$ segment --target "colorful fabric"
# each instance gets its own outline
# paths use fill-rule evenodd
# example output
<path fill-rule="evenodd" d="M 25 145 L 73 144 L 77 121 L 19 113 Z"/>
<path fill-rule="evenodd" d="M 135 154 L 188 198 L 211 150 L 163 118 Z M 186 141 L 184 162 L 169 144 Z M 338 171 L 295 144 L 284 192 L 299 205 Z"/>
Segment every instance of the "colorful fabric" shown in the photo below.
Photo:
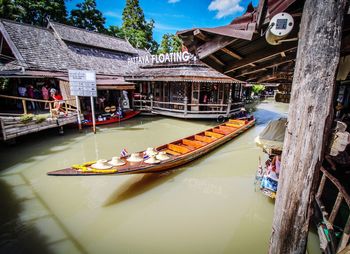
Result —
<path fill-rule="evenodd" d="M 150 158 L 150 156 L 145 152 L 143 152 L 143 159 L 146 160 Z"/>
<path fill-rule="evenodd" d="M 262 179 L 260 188 L 262 189 L 266 189 L 270 190 L 274 192 L 277 192 L 278 183 L 279 182 L 267 176 L 264 176 Z"/>
<path fill-rule="evenodd" d="M 126 149 L 122 149 L 121 153 L 120 154 L 121 157 L 124 157 L 128 155 L 128 153 Z"/>

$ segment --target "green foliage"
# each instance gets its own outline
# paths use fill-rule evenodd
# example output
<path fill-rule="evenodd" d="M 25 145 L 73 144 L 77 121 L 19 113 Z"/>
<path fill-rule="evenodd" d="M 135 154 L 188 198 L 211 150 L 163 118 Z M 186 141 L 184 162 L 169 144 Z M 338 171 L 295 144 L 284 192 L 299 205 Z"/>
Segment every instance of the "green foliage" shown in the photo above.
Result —
<path fill-rule="evenodd" d="M 20 118 L 20 122 L 24 124 L 26 124 L 30 122 L 34 119 L 34 115 L 32 114 L 23 114 Z"/>
<path fill-rule="evenodd" d="M 156 52 L 158 48 L 158 44 L 153 38 L 154 20 L 146 21 L 143 11 L 139 4 L 139 0 L 126 0 L 126 5 L 123 11 L 122 18 L 123 22 L 122 27 L 117 29 L 119 37 L 125 38 L 135 47 L 145 49 L 149 49 L 152 53 Z"/>
<path fill-rule="evenodd" d="M 6 90 L 7 92 L 10 88 L 9 78 L 8 80 L 8 78 L 0 78 L 0 93 L 6 93 Z"/>
<path fill-rule="evenodd" d="M 171 42 L 172 52 L 181 52 L 182 50 L 182 44 L 183 44 L 181 39 L 176 35 L 172 35 L 172 37 L 170 38 L 172 38 Z"/>
<path fill-rule="evenodd" d="M 124 39 L 124 35 L 123 31 L 120 27 L 116 26 L 110 26 L 107 31 L 107 34 L 113 36 Z"/>
<path fill-rule="evenodd" d="M 64 0 L 13 0 L 14 5 L 21 10 L 16 19 L 18 21 L 35 25 L 45 26 L 47 23 L 47 18 L 54 21 L 61 23 L 67 23 L 67 12 Z"/>
<path fill-rule="evenodd" d="M 102 14 L 96 7 L 96 1 L 94 0 L 86 0 L 82 3 L 77 4 L 77 9 L 73 9 L 71 12 L 71 15 L 69 19 L 69 23 L 74 26 L 77 27 L 85 29 L 90 31 L 94 31 L 103 33 L 107 33 L 107 31 L 105 27 L 104 28 L 105 20 L 105 19 Z"/>
<path fill-rule="evenodd" d="M 171 49 L 171 44 L 170 37 L 171 39 L 171 34 L 164 34 L 162 38 L 162 40 L 160 44 L 160 48 L 158 50 L 159 55 L 161 53 L 170 53 Z"/>
<path fill-rule="evenodd" d="M 43 122 L 47 120 L 46 119 L 49 117 L 46 115 L 38 115 L 36 116 L 35 117 L 35 123 L 38 124 Z"/>
<path fill-rule="evenodd" d="M 181 52 L 182 46 L 182 42 L 180 38 L 176 35 L 173 35 L 168 33 L 163 35 L 159 50 L 158 49 L 158 53 L 166 53 L 177 52 Z"/>
<path fill-rule="evenodd" d="M 25 14 L 25 10 L 19 5 L 17 3 L 16 5 L 14 0 L 0 0 L 0 17 L 6 19 L 15 20 L 19 20 L 19 18 Z"/>
<path fill-rule="evenodd" d="M 252 90 L 254 93 L 255 94 L 259 94 L 263 91 L 265 90 L 265 86 L 260 84 L 255 84 L 254 86 L 253 84 Z"/>

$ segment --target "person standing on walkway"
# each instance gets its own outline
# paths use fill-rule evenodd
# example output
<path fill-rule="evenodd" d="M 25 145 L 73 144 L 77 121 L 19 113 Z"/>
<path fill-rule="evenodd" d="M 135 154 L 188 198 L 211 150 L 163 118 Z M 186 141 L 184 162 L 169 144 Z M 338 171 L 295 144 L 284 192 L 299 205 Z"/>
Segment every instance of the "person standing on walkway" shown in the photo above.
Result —
<path fill-rule="evenodd" d="M 42 90 L 41 88 L 43 100 L 48 101 L 49 99 L 49 91 L 48 86 L 46 83 L 44 86 L 43 84 Z M 48 106 L 48 102 L 45 102 L 44 105 L 44 109 L 48 109 L 49 108 Z"/>
<path fill-rule="evenodd" d="M 27 94 L 29 98 L 34 99 L 34 87 L 32 85 L 28 85 L 27 88 Z M 30 101 L 30 104 L 32 108 L 32 110 L 35 110 L 35 105 L 34 101 Z"/>

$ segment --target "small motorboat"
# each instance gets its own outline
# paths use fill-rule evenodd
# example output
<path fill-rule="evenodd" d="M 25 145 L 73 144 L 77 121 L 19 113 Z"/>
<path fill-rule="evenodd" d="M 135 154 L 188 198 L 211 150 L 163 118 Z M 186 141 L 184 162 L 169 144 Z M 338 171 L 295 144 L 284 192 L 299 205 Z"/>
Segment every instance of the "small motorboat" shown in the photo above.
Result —
<path fill-rule="evenodd" d="M 48 175 L 63 176 L 85 176 L 94 175 L 119 174 L 155 173 L 172 169 L 192 161 L 206 154 L 236 137 L 250 128 L 255 124 L 255 120 L 253 116 L 244 120 L 238 120 L 232 119 L 227 122 L 196 134 L 158 147 L 154 149 L 150 152 L 149 149 L 136 153 L 118 158 L 119 163 L 114 167 L 111 159 L 108 167 L 108 160 L 103 163 L 101 167 L 97 167 L 101 161 L 95 161 L 89 162 L 79 165 L 74 165 L 69 168 L 48 172 Z"/>

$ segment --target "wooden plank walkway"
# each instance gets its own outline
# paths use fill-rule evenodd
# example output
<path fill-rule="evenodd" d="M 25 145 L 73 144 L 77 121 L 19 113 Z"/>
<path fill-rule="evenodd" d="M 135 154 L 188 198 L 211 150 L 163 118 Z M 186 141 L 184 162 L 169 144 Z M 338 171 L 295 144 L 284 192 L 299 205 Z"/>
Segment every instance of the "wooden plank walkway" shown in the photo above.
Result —
<path fill-rule="evenodd" d="M 19 116 L 3 116 L 5 115 L 0 116 L 0 140 L 10 140 L 14 138 L 32 133 L 37 132 L 48 129 L 60 127 L 65 125 L 77 122 L 77 114 L 74 112 L 69 112 L 67 116 L 57 118 L 49 118 L 43 122 L 37 124 L 35 120 L 33 120 L 28 123 L 22 123 Z"/>

